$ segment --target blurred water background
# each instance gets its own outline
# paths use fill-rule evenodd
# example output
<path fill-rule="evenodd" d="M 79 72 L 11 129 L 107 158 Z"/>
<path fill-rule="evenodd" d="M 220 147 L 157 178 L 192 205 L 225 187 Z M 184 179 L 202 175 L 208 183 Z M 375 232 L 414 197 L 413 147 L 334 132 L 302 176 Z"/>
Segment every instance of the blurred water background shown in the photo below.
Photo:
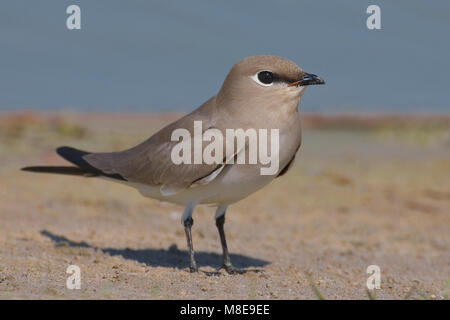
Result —
<path fill-rule="evenodd" d="M 217 92 L 227 72 L 234 63 L 247 56 L 259 54 L 273 54 L 286 57 L 296 62 L 305 70 L 322 76 L 327 82 L 326 86 L 309 88 L 300 107 L 305 110 L 336 113 L 362 111 L 379 112 L 449 112 L 450 43 L 448 36 L 450 29 L 450 1 L 401 0 L 393 1 L 376 0 L 304 1 L 295 0 L 267 1 L 194 1 L 44 0 L 40 1 L 2 0 L 0 4 L 0 110 L 30 109 L 35 110 L 148 111 L 187 111 L 199 105 Z M 366 28 L 366 9 L 370 3 L 380 5 L 382 29 L 373 31 Z M 81 30 L 70 31 L 66 27 L 66 7 L 74 3 L 81 7 Z"/>

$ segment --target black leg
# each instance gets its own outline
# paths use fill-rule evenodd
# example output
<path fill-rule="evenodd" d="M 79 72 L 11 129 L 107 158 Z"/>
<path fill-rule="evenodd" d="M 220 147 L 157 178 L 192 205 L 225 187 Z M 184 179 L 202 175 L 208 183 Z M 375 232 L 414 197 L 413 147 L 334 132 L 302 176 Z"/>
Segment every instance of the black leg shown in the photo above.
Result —
<path fill-rule="evenodd" d="M 190 217 L 184 221 L 184 227 L 186 235 L 187 243 L 189 249 L 190 261 L 190 272 L 196 272 L 198 271 L 198 267 L 197 267 L 194 255 L 194 252 L 192 240 L 191 228 L 193 224 L 193 220 L 192 217 Z"/>
<path fill-rule="evenodd" d="M 216 225 L 218 229 L 220 237 L 223 253 L 223 258 L 222 267 L 230 274 L 244 273 L 243 272 L 243 271 L 239 269 L 234 267 L 231 263 L 227 246 L 225 234 L 224 229 L 225 218 L 225 214 L 223 214 L 216 218 Z"/>

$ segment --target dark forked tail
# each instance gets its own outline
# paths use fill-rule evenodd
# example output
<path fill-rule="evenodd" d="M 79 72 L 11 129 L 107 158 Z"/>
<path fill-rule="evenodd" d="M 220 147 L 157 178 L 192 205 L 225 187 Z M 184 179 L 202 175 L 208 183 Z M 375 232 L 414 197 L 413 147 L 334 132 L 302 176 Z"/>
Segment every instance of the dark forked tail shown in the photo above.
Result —
<path fill-rule="evenodd" d="M 70 147 L 63 146 L 56 149 L 56 151 L 61 157 L 77 166 L 35 166 L 25 167 L 20 170 L 24 171 L 46 173 L 50 173 L 72 175 L 91 177 L 94 176 L 104 176 L 120 180 L 125 180 L 121 175 L 117 174 L 107 174 L 89 164 L 86 160 L 82 157 L 91 153 L 84 151 L 80 150 Z"/>
<path fill-rule="evenodd" d="M 64 174 L 68 175 L 87 176 L 91 176 L 93 175 L 85 171 L 85 170 L 78 167 L 70 166 L 29 166 L 31 167 L 25 167 L 20 169 L 23 171 L 35 172 L 44 173 Z"/>

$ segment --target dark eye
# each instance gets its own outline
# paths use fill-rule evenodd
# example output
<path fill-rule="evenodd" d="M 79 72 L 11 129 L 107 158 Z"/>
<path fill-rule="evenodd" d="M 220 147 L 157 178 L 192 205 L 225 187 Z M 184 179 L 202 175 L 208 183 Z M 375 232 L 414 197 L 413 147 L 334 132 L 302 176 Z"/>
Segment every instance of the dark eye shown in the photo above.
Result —
<path fill-rule="evenodd" d="M 274 79 L 273 74 L 272 72 L 268 71 L 262 71 L 258 73 L 258 80 L 264 84 L 268 84 L 267 85 L 272 83 Z"/>

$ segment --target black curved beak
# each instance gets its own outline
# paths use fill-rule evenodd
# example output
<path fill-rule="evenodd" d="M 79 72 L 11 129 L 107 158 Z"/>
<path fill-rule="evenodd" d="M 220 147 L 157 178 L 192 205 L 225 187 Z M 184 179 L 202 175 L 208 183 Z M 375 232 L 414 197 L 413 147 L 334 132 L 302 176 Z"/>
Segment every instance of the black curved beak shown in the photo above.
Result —
<path fill-rule="evenodd" d="M 320 85 L 325 84 L 325 81 L 317 75 L 308 73 L 304 73 L 301 79 L 297 81 L 291 83 L 287 86 L 303 86 L 316 85 Z"/>

